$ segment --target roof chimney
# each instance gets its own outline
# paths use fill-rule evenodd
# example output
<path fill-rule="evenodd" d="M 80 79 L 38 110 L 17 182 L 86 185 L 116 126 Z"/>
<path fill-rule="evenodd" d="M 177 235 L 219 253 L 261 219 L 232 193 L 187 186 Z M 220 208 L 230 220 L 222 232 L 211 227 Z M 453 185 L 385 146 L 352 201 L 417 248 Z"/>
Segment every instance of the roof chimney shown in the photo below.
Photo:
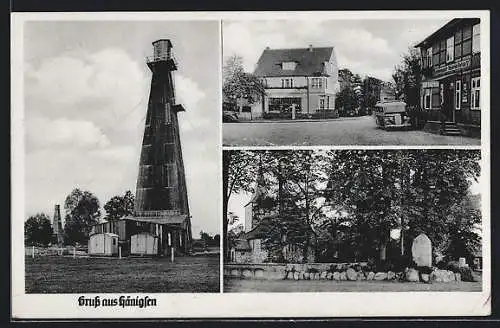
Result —
<path fill-rule="evenodd" d="M 309 47 L 309 51 L 312 52 L 313 51 L 313 47 L 310 43 Z"/>

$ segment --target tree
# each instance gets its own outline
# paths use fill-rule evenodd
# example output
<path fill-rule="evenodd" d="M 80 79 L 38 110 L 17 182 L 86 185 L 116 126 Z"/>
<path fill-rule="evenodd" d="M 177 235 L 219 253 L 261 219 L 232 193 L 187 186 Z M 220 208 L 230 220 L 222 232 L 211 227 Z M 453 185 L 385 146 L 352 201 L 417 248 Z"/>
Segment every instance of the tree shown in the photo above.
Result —
<path fill-rule="evenodd" d="M 125 216 L 133 214 L 134 206 L 134 196 L 130 190 L 127 190 L 123 196 L 115 196 L 110 199 L 104 206 L 104 208 L 107 214 L 106 217 L 107 220 L 117 220 Z"/>
<path fill-rule="evenodd" d="M 223 68 L 223 95 L 228 101 L 239 106 L 239 111 L 242 112 L 243 100 L 246 100 L 250 105 L 262 98 L 265 93 L 265 87 L 259 78 L 252 74 L 244 72 L 242 57 L 235 55 L 228 58 Z"/>
<path fill-rule="evenodd" d="M 363 97 L 362 104 L 363 114 L 371 114 L 371 109 L 375 107 L 375 105 L 380 99 L 380 94 L 382 81 L 376 78 L 367 76 L 363 81 Z"/>
<path fill-rule="evenodd" d="M 356 108 L 357 104 L 357 96 L 356 94 L 350 85 L 346 85 L 348 86 L 345 86 L 337 93 L 335 103 L 338 110 L 344 112 L 348 110 Z"/>
<path fill-rule="evenodd" d="M 224 258 L 229 259 L 228 236 L 228 204 L 231 196 L 240 192 L 253 192 L 252 185 L 255 180 L 255 157 L 253 153 L 246 151 L 224 150 L 223 155 L 223 234 L 224 238 L 223 243 Z"/>
<path fill-rule="evenodd" d="M 261 161 L 262 171 L 267 172 L 266 182 L 260 182 L 267 187 L 264 188 L 269 192 L 259 200 L 258 208 L 278 208 L 277 215 L 265 217 L 269 210 L 264 210 L 261 218 L 256 218 L 266 226 L 267 235 L 264 239 L 266 247 L 277 261 L 282 261 L 282 251 L 284 246 L 291 245 L 299 246 L 302 250 L 303 262 L 314 256 L 316 233 L 313 228 L 315 221 L 319 216 L 322 205 L 321 198 L 324 187 L 322 183 L 325 177 L 322 171 L 322 163 L 320 159 L 320 155 L 308 150 L 299 151 L 258 151 Z M 275 196 L 271 195 L 272 185 L 277 186 Z M 258 211 L 254 211 L 258 217 Z"/>
<path fill-rule="evenodd" d="M 402 58 L 402 62 L 395 67 L 394 72 L 392 76 L 395 83 L 396 93 L 396 97 L 399 99 L 403 99 L 408 105 L 416 108 L 420 106 L 420 89 L 422 69 L 420 62 L 420 56 L 418 50 L 410 48 L 407 53 L 403 54 Z"/>
<path fill-rule="evenodd" d="M 474 151 L 443 150 L 379 151 L 351 150 L 353 151 L 333 151 L 329 153 L 331 162 L 328 198 L 351 215 L 350 230 L 352 246 L 359 249 L 364 257 L 374 256 L 372 250 L 374 245 L 378 248 L 380 260 L 386 260 L 386 248 L 389 241 L 389 231 L 403 226 L 407 245 L 413 237 L 422 232 L 426 233 L 434 244 L 438 245 L 450 234 L 457 235 L 451 231 L 450 219 L 457 221 L 457 215 L 451 215 L 450 211 L 461 203 L 468 192 L 472 180 L 479 177 L 480 169 L 478 161 L 480 152 Z"/>
<path fill-rule="evenodd" d="M 65 208 L 66 214 L 64 232 L 65 230 L 65 241 L 67 244 L 84 243 L 88 240 L 89 235 L 92 225 L 96 224 L 100 217 L 100 207 L 99 200 L 92 193 L 75 188 L 66 198 L 65 203 Z"/>
<path fill-rule="evenodd" d="M 50 243 L 52 239 L 53 231 L 50 220 L 46 214 L 42 213 L 38 213 L 37 215 L 31 216 L 26 220 L 24 224 L 25 238 L 25 243 L 33 245 L 42 245 L 46 246 Z"/>

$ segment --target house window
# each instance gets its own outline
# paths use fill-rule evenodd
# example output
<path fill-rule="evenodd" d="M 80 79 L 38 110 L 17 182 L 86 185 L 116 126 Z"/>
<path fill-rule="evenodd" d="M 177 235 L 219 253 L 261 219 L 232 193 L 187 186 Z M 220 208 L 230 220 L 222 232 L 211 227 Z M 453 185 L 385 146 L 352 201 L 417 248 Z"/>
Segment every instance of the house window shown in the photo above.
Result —
<path fill-rule="evenodd" d="M 280 80 L 282 81 L 282 88 L 292 88 L 293 86 L 293 79 L 291 78 L 288 78 Z"/>
<path fill-rule="evenodd" d="M 473 53 L 477 53 L 480 52 L 480 24 L 477 24 L 472 27 L 473 40 L 472 38 L 472 51 Z"/>
<path fill-rule="evenodd" d="M 454 37 L 452 36 L 446 40 L 446 62 L 452 62 L 454 59 Z"/>
<path fill-rule="evenodd" d="M 296 63 L 294 62 L 283 62 L 282 65 L 282 69 L 285 70 L 294 70 L 296 66 Z"/>
<path fill-rule="evenodd" d="M 321 97 L 323 98 L 320 98 L 320 103 L 319 105 L 320 109 L 324 109 L 325 107 L 325 98 Z"/>
<path fill-rule="evenodd" d="M 325 87 L 327 90 L 328 86 L 328 78 L 325 78 Z"/>
<path fill-rule="evenodd" d="M 426 64 L 427 66 L 428 67 L 432 67 L 432 54 L 433 50 L 432 47 L 428 48 L 427 50 L 426 63 L 424 64 L 424 68 Z"/>
<path fill-rule="evenodd" d="M 455 109 L 460 109 L 461 95 L 461 80 L 457 80 L 455 83 Z"/>
<path fill-rule="evenodd" d="M 480 77 L 476 77 L 471 79 L 471 109 L 480 109 Z"/>
<path fill-rule="evenodd" d="M 312 78 L 312 88 L 322 88 L 322 82 L 323 78 Z"/>
<path fill-rule="evenodd" d="M 440 105 L 440 89 L 436 87 L 434 88 L 426 88 L 424 89 L 423 102 L 424 109 L 429 109 L 438 108 Z"/>

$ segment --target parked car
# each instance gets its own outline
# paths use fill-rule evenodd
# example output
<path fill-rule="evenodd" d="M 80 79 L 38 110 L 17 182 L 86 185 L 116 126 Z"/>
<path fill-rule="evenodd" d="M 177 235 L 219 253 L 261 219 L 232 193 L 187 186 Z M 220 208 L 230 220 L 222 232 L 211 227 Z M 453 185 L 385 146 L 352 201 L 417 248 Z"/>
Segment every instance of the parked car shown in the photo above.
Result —
<path fill-rule="evenodd" d="M 223 111 L 223 122 L 238 122 L 238 113 L 233 111 Z"/>
<path fill-rule="evenodd" d="M 410 118 L 406 110 L 406 103 L 401 101 L 390 101 L 386 102 L 380 102 L 376 104 L 374 113 L 375 121 L 376 125 L 382 129 L 395 128 L 406 128 L 411 126 Z"/>

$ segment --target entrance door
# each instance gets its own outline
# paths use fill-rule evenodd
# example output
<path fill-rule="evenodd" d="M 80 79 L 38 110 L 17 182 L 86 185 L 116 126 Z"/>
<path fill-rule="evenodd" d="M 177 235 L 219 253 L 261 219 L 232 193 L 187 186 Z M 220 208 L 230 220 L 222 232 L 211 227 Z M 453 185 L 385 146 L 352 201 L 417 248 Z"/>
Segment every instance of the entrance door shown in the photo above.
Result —
<path fill-rule="evenodd" d="M 443 81 L 443 99 L 442 112 L 445 117 L 445 121 L 452 122 L 454 122 L 454 87 L 453 83 L 451 79 L 447 79 Z"/>

